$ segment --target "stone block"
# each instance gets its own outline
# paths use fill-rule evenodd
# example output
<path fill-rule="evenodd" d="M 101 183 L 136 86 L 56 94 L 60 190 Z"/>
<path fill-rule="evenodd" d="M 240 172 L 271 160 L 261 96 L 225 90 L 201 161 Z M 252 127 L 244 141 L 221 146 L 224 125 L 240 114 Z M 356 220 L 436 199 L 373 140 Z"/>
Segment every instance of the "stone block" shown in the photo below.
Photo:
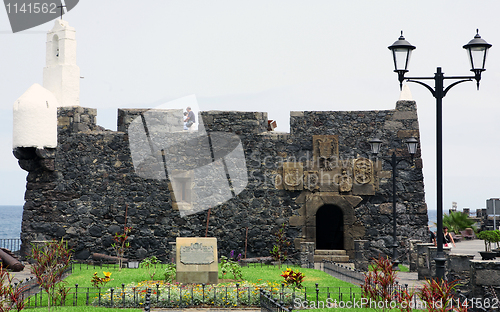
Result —
<path fill-rule="evenodd" d="M 349 203 L 351 207 L 357 207 L 359 203 L 363 200 L 363 198 L 359 196 L 343 196 L 343 200 L 344 199 Z"/>
<path fill-rule="evenodd" d="M 283 184 L 283 188 L 286 190 L 303 190 L 303 164 L 295 162 L 287 162 L 283 164 L 283 174 L 282 178 Z"/>
<path fill-rule="evenodd" d="M 386 179 L 392 178 L 392 171 L 379 171 L 378 176 L 379 178 Z"/>
<path fill-rule="evenodd" d="M 300 245 L 300 255 L 301 267 L 306 268 L 313 268 L 314 264 L 314 242 L 301 242 Z"/>
<path fill-rule="evenodd" d="M 313 135 L 313 155 L 315 166 L 319 169 L 331 169 L 331 166 L 336 164 L 336 160 L 338 160 L 339 152 L 339 146 L 338 135 Z"/>
<path fill-rule="evenodd" d="M 476 277 L 475 282 L 476 280 L 476 285 L 494 286 L 498 286 L 498 284 L 500 280 L 500 271 L 498 270 L 476 270 Z"/>
<path fill-rule="evenodd" d="M 370 241 L 366 240 L 354 240 L 354 265 L 356 269 L 364 271 L 367 271 L 369 266 L 368 252 L 370 244 Z"/>
<path fill-rule="evenodd" d="M 306 197 L 307 192 L 301 192 L 301 194 L 299 195 L 295 201 L 297 204 L 301 204 L 305 203 Z"/>
<path fill-rule="evenodd" d="M 398 138 L 404 139 L 407 138 L 413 137 L 418 139 L 419 135 L 419 131 L 417 130 L 399 130 L 397 133 Z"/>
<path fill-rule="evenodd" d="M 396 120 L 406 120 L 417 119 L 417 115 L 416 111 L 396 111 L 393 116 L 393 119 Z M 407 129 L 406 131 L 408 131 Z"/>
<path fill-rule="evenodd" d="M 417 253 L 417 249 L 416 245 L 423 243 L 419 240 L 409 240 L 409 251 L 410 255 L 409 259 L 410 263 L 410 269 L 409 267 L 410 272 L 416 272 L 417 270 L 417 259 L 418 255 Z"/>
<path fill-rule="evenodd" d="M 314 262 L 322 262 L 323 260 L 328 261 L 344 263 L 349 261 L 349 256 L 345 255 L 314 255 Z"/>
<path fill-rule="evenodd" d="M 373 184 L 358 184 L 354 183 L 352 187 L 352 194 L 355 195 L 374 195 L 375 193 L 375 189 Z"/>
<path fill-rule="evenodd" d="M 471 266 L 470 262 L 474 257 L 474 255 L 465 255 L 451 254 L 447 262 L 447 266 L 449 271 L 456 272 L 470 271 Z"/>
<path fill-rule="evenodd" d="M 295 249 L 299 250 L 301 247 L 301 243 L 304 242 L 304 238 L 295 238 L 294 241 L 294 245 Z"/>
<path fill-rule="evenodd" d="M 384 125 L 384 128 L 385 130 L 396 131 L 402 128 L 403 128 L 403 123 L 398 121 L 386 121 Z"/>
<path fill-rule="evenodd" d="M 71 118 L 69 117 L 58 117 L 58 126 L 69 126 L 70 124 L 70 122 Z"/>
<path fill-rule="evenodd" d="M 290 226 L 301 226 L 305 224 L 305 217 L 303 216 L 292 216 L 289 218 L 289 222 Z"/>
<path fill-rule="evenodd" d="M 215 238 L 187 237 L 176 237 L 176 259 L 177 283 L 218 284 L 218 267 L 217 244 L 217 239 Z"/>
<path fill-rule="evenodd" d="M 431 263 L 432 259 L 429 258 L 429 253 L 428 248 L 432 246 L 435 246 L 431 243 L 424 243 L 422 244 L 418 244 L 416 245 L 417 251 L 417 265 L 418 279 L 421 280 L 432 277 L 431 272 Z"/>

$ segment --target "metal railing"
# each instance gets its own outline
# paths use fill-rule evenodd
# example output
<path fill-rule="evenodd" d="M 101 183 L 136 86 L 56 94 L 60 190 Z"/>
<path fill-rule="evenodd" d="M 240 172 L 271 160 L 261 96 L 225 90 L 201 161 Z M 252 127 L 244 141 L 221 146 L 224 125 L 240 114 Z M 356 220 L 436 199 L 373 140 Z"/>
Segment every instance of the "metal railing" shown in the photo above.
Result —
<path fill-rule="evenodd" d="M 363 272 L 359 270 L 336 263 L 329 261 L 323 261 L 323 271 L 334 277 L 343 281 L 358 285 L 363 284 L 365 280 L 365 276 Z"/>
<path fill-rule="evenodd" d="M 9 250 L 13 252 L 20 251 L 21 243 L 21 239 L 0 239 L 0 248 L 4 248 Z"/>
<path fill-rule="evenodd" d="M 278 302 L 278 300 L 274 299 L 271 292 L 266 292 L 265 290 L 261 289 L 260 290 L 260 302 L 261 312 L 289 312 L 293 310 L 293 306 L 291 306 L 287 308 L 283 302 L 283 301 Z"/>

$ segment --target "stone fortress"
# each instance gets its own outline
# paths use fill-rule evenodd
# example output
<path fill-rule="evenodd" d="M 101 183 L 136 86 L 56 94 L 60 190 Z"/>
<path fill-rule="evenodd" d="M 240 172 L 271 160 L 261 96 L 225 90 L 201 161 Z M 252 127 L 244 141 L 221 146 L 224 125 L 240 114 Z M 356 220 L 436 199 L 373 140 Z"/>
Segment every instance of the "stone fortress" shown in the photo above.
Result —
<path fill-rule="evenodd" d="M 246 183 L 227 200 L 211 207 L 207 235 L 217 238 L 219 255 L 227 255 L 232 250 L 242 254 L 247 247 L 247 257 L 268 256 L 275 241 L 274 233 L 284 222 L 287 235 L 293 243 L 290 252 L 297 258 L 303 242 L 313 243 L 314 250 L 341 251 L 341 260 L 354 259 L 356 240 L 366 240 L 365 257 L 392 254 L 392 169 L 386 162 L 371 155 L 368 140 L 377 136 L 384 142 L 381 155 L 408 155 L 404 141 L 408 137 L 420 138 L 416 105 L 407 88 L 403 90 L 394 110 L 372 111 L 312 111 L 290 112 L 290 133 L 269 132 L 267 113 L 259 112 L 211 111 L 197 112 L 207 134 L 228 133 L 235 139 L 207 162 L 219 162 L 230 149 L 240 143 L 245 159 Z M 181 213 L 215 195 L 202 179 L 194 179 L 189 166 L 182 173 L 166 170 L 162 178 L 148 178 L 141 175 L 134 163 L 131 151 L 129 128 L 135 119 L 143 117 L 147 109 L 119 109 L 117 131 L 106 130 L 96 124 L 96 109 L 79 106 L 79 70 L 76 64 L 75 30 L 62 20 L 56 20 L 54 28 L 47 35 L 47 65 L 44 69 L 44 87 L 35 84 L 14 103 L 14 154 L 22 168 L 28 172 L 21 234 L 23 255 L 28 254 L 30 242 L 65 238 L 75 252 L 75 259 L 86 260 L 94 253 L 113 255 L 113 234 L 122 233 L 124 225 L 132 227 L 130 238 L 131 248 L 125 253 L 128 259 L 141 259 L 154 254 L 163 260 L 170 260 L 170 244 L 178 237 L 205 237 L 208 211 L 204 210 L 186 215 Z M 419 149 L 412 162 L 401 162 L 398 166 L 397 189 L 397 231 L 400 259 L 405 261 L 410 239 L 426 241 L 428 220 L 425 200 L 421 158 Z M 195 144 L 193 154 L 207 147 L 203 143 Z M 192 131 L 178 134 L 191 138 Z M 318 252 L 318 259 L 327 257 Z M 173 190 L 181 184 L 179 192 Z"/>

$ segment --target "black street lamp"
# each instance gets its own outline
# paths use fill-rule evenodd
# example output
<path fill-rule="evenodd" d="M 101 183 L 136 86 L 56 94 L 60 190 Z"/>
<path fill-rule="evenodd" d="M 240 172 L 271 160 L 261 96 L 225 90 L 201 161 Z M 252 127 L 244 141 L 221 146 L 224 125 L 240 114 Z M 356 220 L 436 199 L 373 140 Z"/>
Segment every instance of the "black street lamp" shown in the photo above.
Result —
<path fill-rule="evenodd" d="M 396 156 L 394 150 L 391 157 L 380 157 L 389 163 L 392 167 L 392 179 L 393 193 L 392 191 L 393 199 L 392 198 L 393 206 L 393 246 L 392 244 L 393 252 L 392 260 L 393 262 L 393 270 L 399 270 L 398 266 L 399 262 L 397 259 L 397 248 L 398 246 L 396 232 L 396 227 L 397 223 L 396 220 L 397 216 L 396 209 L 396 188 L 397 166 L 402 160 L 406 160 L 409 156 Z M 412 161 L 417 149 L 418 140 L 412 137 L 404 141 L 407 145 L 410 156 Z M 374 138 L 369 141 L 371 147 L 371 151 L 374 156 L 378 156 L 382 142 L 379 138 Z"/>
<path fill-rule="evenodd" d="M 436 265 L 436 276 L 441 279 L 445 276 L 445 264 L 446 260 L 443 250 L 442 220 L 443 216 L 442 152 L 442 99 L 450 89 L 460 83 L 468 81 L 476 80 L 478 90 L 481 77 L 481 73 L 485 70 L 485 63 L 488 50 L 492 45 L 481 39 L 477 29 L 475 37 L 467 44 L 462 47 L 467 50 L 471 67 L 471 71 L 474 72 L 474 76 L 457 76 L 445 77 L 440 67 L 438 67 L 434 77 L 404 77 L 408 69 L 409 58 L 411 53 L 416 47 L 411 45 L 404 38 L 401 31 L 401 37 L 392 45 L 387 47 L 392 51 L 395 65 L 395 73 L 397 71 L 401 89 L 403 80 L 417 83 L 426 87 L 436 99 L 436 134 L 437 156 L 436 166 L 437 182 L 437 254 L 435 259 Z M 417 80 L 434 80 L 434 88 L 423 82 Z M 456 80 L 445 88 L 444 83 L 445 79 Z"/>

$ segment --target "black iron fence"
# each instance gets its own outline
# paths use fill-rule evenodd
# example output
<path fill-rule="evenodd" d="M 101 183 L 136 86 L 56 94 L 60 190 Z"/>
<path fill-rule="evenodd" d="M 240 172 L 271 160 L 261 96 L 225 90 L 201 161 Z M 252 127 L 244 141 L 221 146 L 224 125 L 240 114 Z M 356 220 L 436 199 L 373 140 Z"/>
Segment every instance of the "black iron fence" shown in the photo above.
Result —
<path fill-rule="evenodd" d="M 4 248 L 9 250 L 13 252 L 20 251 L 21 244 L 21 240 L 19 239 L 0 239 L 0 248 Z"/>
<path fill-rule="evenodd" d="M 284 302 L 273 298 L 273 296 L 271 292 L 266 292 L 265 290 L 261 289 L 260 290 L 260 302 L 261 312 L 289 312 L 293 310 L 293 305 L 286 307 Z"/>
<path fill-rule="evenodd" d="M 365 279 L 364 272 L 344 265 L 329 261 L 323 261 L 323 271 L 336 278 L 350 283 L 359 285 L 364 283 Z"/>
<path fill-rule="evenodd" d="M 241 284 L 237 283 L 233 286 L 197 285 L 188 285 L 151 283 L 140 287 L 133 287 L 123 284 L 119 287 L 114 288 L 98 287 L 80 287 L 76 284 L 63 293 L 57 293 L 51 304 L 55 306 L 92 306 L 115 307 L 123 308 L 127 307 L 144 308 L 146 304 L 146 295 L 149 289 L 151 293 L 149 305 L 156 308 L 171 308 L 184 307 L 209 306 L 230 308 L 263 305 L 261 291 L 264 290 L 268 297 L 285 307 L 295 306 L 302 307 L 320 306 L 329 300 L 346 301 L 352 301 L 361 298 L 361 291 L 359 287 L 320 287 L 288 288 L 284 284 L 269 286 Z M 29 292 L 24 292 L 27 299 L 27 307 L 37 307 L 48 306 L 48 296 L 37 287 Z M 270 305 L 268 300 L 265 304 Z"/>

